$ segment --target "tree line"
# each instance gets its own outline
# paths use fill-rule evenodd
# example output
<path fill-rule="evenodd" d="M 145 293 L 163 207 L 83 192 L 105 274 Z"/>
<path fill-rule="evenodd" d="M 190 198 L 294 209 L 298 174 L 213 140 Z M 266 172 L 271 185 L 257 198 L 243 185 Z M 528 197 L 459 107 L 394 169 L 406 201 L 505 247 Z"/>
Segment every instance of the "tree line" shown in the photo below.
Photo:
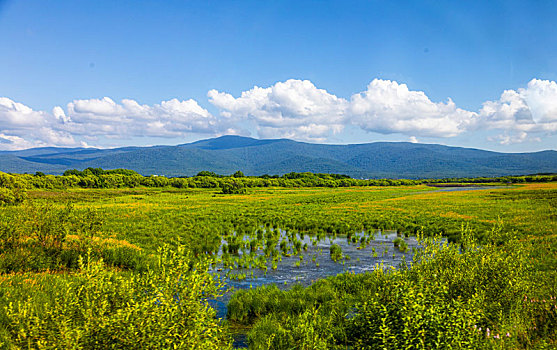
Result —
<path fill-rule="evenodd" d="M 516 176 L 461 178 L 424 179 L 355 179 L 346 175 L 336 174 L 312 173 L 308 172 L 300 173 L 293 172 L 281 175 L 245 176 L 240 170 L 230 175 L 222 175 L 209 171 L 201 171 L 196 176 L 188 177 L 143 176 L 132 170 L 126 169 L 120 169 L 104 170 L 100 168 L 88 168 L 84 170 L 66 170 L 62 175 L 47 175 L 40 172 L 33 174 L 12 174 L 0 172 L 0 188 L 15 189 L 53 189 L 76 188 L 123 188 L 148 187 L 201 188 L 221 188 L 227 191 L 231 188 L 243 190 L 248 188 L 263 187 L 340 187 L 363 186 L 402 186 L 426 184 L 437 186 L 441 186 L 449 184 L 495 184 L 499 183 L 504 184 L 557 181 L 557 174 L 551 174 Z M 0 204 L 2 201 L 2 193 L 0 193 Z"/>

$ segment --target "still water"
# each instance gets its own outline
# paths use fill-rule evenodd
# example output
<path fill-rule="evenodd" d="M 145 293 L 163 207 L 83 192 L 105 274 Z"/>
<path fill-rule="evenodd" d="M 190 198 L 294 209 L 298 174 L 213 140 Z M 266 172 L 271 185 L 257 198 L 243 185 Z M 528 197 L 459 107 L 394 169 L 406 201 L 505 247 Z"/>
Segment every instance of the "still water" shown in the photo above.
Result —
<path fill-rule="evenodd" d="M 411 263 L 414 250 L 420 246 L 415 237 L 408 237 L 398 236 L 396 231 L 377 231 L 374 235 L 374 239 L 368 243 L 366 247 L 362 248 L 359 243 L 349 242 L 346 237 L 326 238 L 314 244 L 309 236 L 305 236 L 302 241 L 307 244 L 308 250 L 302 252 L 304 260 L 300 260 L 299 255 L 295 255 L 288 257 L 283 256 L 281 261 L 273 270 L 270 262 L 267 271 L 256 269 L 235 270 L 234 272 L 245 272 L 249 277 L 244 280 L 227 280 L 227 286 L 230 290 L 222 297 L 211 302 L 217 313 L 217 317 L 222 318 L 226 317 L 228 302 L 234 290 L 252 288 L 268 284 L 275 284 L 281 289 L 291 288 L 293 284 L 300 284 L 307 286 L 317 280 L 345 272 L 362 273 L 379 268 L 396 268 L 404 259 L 407 263 Z M 337 244 L 341 247 L 344 258 L 335 263 L 331 258 L 329 249 L 332 244 Z M 236 334 L 234 348 L 243 348 L 247 347 L 245 334 Z M 398 237 L 402 238 L 408 246 L 405 253 L 394 247 L 393 241 Z M 214 271 L 224 276 L 228 270 Z M 361 233 L 355 237 L 361 237 Z M 253 271 L 253 278 L 250 276 Z"/>

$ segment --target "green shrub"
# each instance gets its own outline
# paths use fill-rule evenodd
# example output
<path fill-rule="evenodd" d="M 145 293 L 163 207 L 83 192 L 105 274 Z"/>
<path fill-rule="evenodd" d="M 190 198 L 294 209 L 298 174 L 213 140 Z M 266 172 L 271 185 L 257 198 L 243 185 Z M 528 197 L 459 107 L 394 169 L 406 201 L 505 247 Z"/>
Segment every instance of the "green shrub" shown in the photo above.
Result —
<path fill-rule="evenodd" d="M 342 248 L 337 244 L 332 244 L 329 249 L 330 251 L 330 256 L 332 260 L 336 262 L 342 259 L 343 257 Z"/>
<path fill-rule="evenodd" d="M 243 194 L 247 193 L 247 190 L 243 182 L 230 181 L 232 182 L 224 182 L 221 187 L 221 192 L 224 194 Z"/>
<path fill-rule="evenodd" d="M 10 189 L 8 188 L 0 187 L 0 205 L 13 205 L 22 203 L 27 197 L 26 193 L 23 189 L 17 188 Z"/>
<path fill-rule="evenodd" d="M 481 335 L 472 327 L 480 322 L 482 310 L 477 299 L 469 299 L 465 301 L 445 298 L 448 291 L 444 286 L 433 286 L 417 284 L 406 278 L 396 276 L 383 285 L 375 293 L 357 306 L 356 314 L 349 327 L 349 338 L 353 340 L 355 348 L 378 349 L 405 349 L 412 348 L 421 349 L 444 348 L 472 349 L 477 347 Z"/>
<path fill-rule="evenodd" d="M 0 343 L 9 348 L 75 348 L 98 349 L 115 348 L 138 349 L 204 349 L 231 348 L 230 339 L 207 300 L 219 296 L 222 284 L 207 272 L 209 262 L 195 261 L 182 248 L 172 251 L 165 248 L 159 250 L 157 267 L 140 274 L 119 273 L 107 268 L 101 260 L 95 260 L 91 254 L 79 261 L 80 268 L 75 276 L 61 276 L 57 281 L 57 288 L 53 289 L 44 286 L 38 290 L 46 290 L 51 295 L 47 298 L 39 293 L 31 293 L 25 298 L 11 301 L 4 309 L 4 323 L 0 325 Z"/>

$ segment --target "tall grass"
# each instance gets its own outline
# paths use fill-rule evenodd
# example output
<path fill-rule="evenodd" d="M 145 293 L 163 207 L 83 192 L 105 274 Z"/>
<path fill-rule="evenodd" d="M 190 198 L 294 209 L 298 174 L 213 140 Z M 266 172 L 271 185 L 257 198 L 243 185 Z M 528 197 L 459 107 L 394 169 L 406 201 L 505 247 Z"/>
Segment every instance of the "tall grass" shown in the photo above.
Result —
<path fill-rule="evenodd" d="M 158 250 L 156 267 L 141 273 L 120 273 L 106 266 L 101 259 L 95 259 L 90 253 L 84 258 L 79 258 L 79 267 L 76 273 L 52 279 L 43 279 L 27 294 L 20 294 L 13 298 L 4 284 L 10 282 L 10 278 L 3 280 L 0 290 L 5 298 L 3 308 L 0 312 L 0 346 L 11 348 L 105 349 L 110 348 L 143 349 L 202 349 L 231 348 L 230 338 L 207 301 L 221 295 L 222 282 L 207 273 L 208 263 L 193 258 L 181 247 L 174 251 L 165 248 Z"/>
<path fill-rule="evenodd" d="M 102 236 L 102 229 L 105 219 L 95 210 L 90 208 L 86 209 L 76 210 L 72 204 L 68 203 L 63 206 L 55 206 L 51 204 L 39 204 L 30 202 L 23 205 L 7 208 L 0 211 L 0 273 L 11 273 L 15 272 L 72 269 L 78 267 L 78 257 L 90 249 L 95 256 L 101 257 L 109 264 L 123 268 L 141 269 L 146 262 L 140 248 L 124 241 Z"/>

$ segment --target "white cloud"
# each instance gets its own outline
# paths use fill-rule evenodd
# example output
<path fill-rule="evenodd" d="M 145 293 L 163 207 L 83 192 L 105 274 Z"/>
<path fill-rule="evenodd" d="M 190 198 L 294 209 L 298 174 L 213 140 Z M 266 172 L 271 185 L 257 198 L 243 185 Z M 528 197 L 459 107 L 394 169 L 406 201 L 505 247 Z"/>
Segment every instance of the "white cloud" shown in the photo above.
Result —
<path fill-rule="evenodd" d="M 499 100 L 485 102 L 480 112 L 484 125 L 489 128 L 506 130 L 520 132 L 530 132 L 537 133 L 541 132 L 552 133 L 557 132 L 557 83 L 553 81 L 533 79 L 528 84 L 526 88 L 520 88 L 517 90 L 508 90 L 504 91 Z"/>
<path fill-rule="evenodd" d="M 451 100 L 446 103 L 433 103 L 422 91 L 410 91 L 406 85 L 391 81 L 375 79 L 368 86 L 366 91 L 352 96 L 349 102 L 314 86 L 309 80 L 291 80 L 277 83 L 267 88 L 256 87 L 242 93 L 238 99 L 227 93 L 211 90 L 208 94 L 210 102 L 221 110 L 221 116 L 234 120 L 249 120 L 255 123 L 260 137 L 287 137 L 301 140 L 324 141 L 332 135 L 340 133 L 347 124 L 353 124 L 367 131 L 387 134 L 400 133 L 410 136 L 422 136 L 451 137 L 463 133 L 476 123 L 477 114 L 457 108 Z"/>
<path fill-rule="evenodd" d="M 449 99 L 446 103 L 434 103 L 422 91 L 410 91 L 406 85 L 391 81 L 375 79 L 368 86 L 366 91 L 352 96 L 350 106 L 351 121 L 358 126 L 367 131 L 383 133 L 400 133 L 413 136 L 453 137 L 466 131 L 476 120 L 476 114 L 456 107 L 453 101 Z"/>
<path fill-rule="evenodd" d="M 557 122 L 557 83 L 554 81 L 532 79 L 528 84 L 527 89 L 519 89 L 519 94 L 523 96 L 531 111 L 534 121 L 538 124 L 548 124 Z"/>
<path fill-rule="evenodd" d="M 553 81 L 533 79 L 523 88 L 504 91 L 498 100 L 485 102 L 479 111 L 468 111 L 457 107 L 450 98 L 445 102 L 433 102 L 424 92 L 410 90 L 407 85 L 393 81 L 374 79 L 363 92 L 354 94 L 348 99 L 336 96 L 306 80 L 291 79 L 265 88 L 256 86 L 237 97 L 215 90 L 208 91 L 209 102 L 219 109 L 219 115 L 213 115 L 194 100 L 173 99 L 150 105 L 141 104 L 134 100 L 126 99 L 116 102 L 110 98 L 73 100 L 64 108 L 56 105 L 51 112 L 39 111 L 5 97 L 0 97 L 0 149 L 14 149 L 41 146 L 76 146 L 89 143 L 99 146 L 100 139 L 131 140 L 138 137 L 165 138 L 180 138 L 198 134 L 213 136 L 225 134 L 250 134 L 250 129 L 255 129 L 260 138 L 282 137 L 305 141 L 326 142 L 342 133 L 347 125 L 369 132 L 406 135 L 412 143 L 423 137 L 453 137 L 465 133 L 488 132 L 490 141 L 506 144 L 541 141 L 542 137 L 557 135 L 557 83 Z"/>
<path fill-rule="evenodd" d="M 59 106 L 55 106 L 53 109 L 52 113 L 57 120 L 62 122 L 65 123 L 70 122 L 70 118 L 66 116 L 66 115 L 63 109 Z"/>
<path fill-rule="evenodd" d="M 88 135 L 100 135 L 108 137 L 124 138 L 145 136 L 158 137 L 177 137 L 184 136 L 189 133 L 208 133 L 213 134 L 218 131 L 219 126 L 215 117 L 193 100 L 180 101 L 176 99 L 161 102 L 152 106 L 140 104 L 133 100 L 125 99 L 118 103 L 107 97 L 102 99 L 76 100 L 68 104 L 67 108 L 68 112 L 67 121 L 62 128 L 75 134 Z"/>
<path fill-rule="evenodd" d="M 23 138 L 18 136 L 11 135 L 7 135 L 3 133 L 0 133 L 0 150 L 16 150 L 30 148 L 36 146 L 32 143 L 27 141 Z"/>
<path fill-rule="evenodd" d="M 213 135 L 218 134 L 221 129 L 233 132 L 235 129 L 226 123 L 217 123 L 217 119 L 192 99 L 181 101 L 174 99 L 150 106 L 140 104 L 133 100 L 125 99 L 118 103 L 107 97 L 101 99 L 75 100 L 67 105 L 67 113 L 61 106 L 55 106 L 50 113 L 35 110 L 4 97 L 0 100 L 0 132 L 2 136 L 0 143 L 0 149 L 14 149 L 45 146 L 80 146 L 87 143 L 82 140 L 75 141 L 74 137 L 92 140 L 100 136 L 108 138 L 129 139 L 135 137 L 182 137 L 192 133 L 205 133 Z"/>
<path fill-rule="evenodd" d="M 501 130 L 505 133 L 490 138 L 491 141 L 507 144 L 522 143 L 527 141 L 534 142 L 542 141 L 539 135 L 553 135 L 557 133 L 557 83 L 553 81 L 532 79 L 525 88 L 520 88 L 516 90 L 507 90 L 503 92 L 499 100 L 485 102 L 480 110 L 481 126 L 487 129 Z"/>
<path fill-rule="evenodd" d="M 68 113 L 71 115 L 77 115 L 81 117 L 81 120 L 86 120 L 86 118 L 90 118 L 95 121 L 104 120 L 110 120 L 110 118 L 124 115 L 132 110 L 126 110 L 123 106 L 116 103 L 111 99 L 107 97 L 100 99 L 75 100 L 67 105 Z M 137 106 L 134 103 L 132 107 Z"/>
<path fill-rule="evenodd" d="M 525 132 L 520 132 L 512 134 L 507 133 L 498 135 L 493 137 L 489 137 L 488 140 L 493 142 L 497 142 L 503 145 L 507 145 L 514 144 L 523 143 L 527 141 L 532 142 L 541 142 L 541 138 L 537 137 L 531 137 Z"/>
<path fill-rule="evenodd" d="M 55 108 L 54 115 L 41 111 L 36 111 L 29 107 L 5 97 L 0 97 L 0 149 L 9 149 L 9 150 L 35 147 L 59 145 L 60 146 L 71 145 L 75 145 L 76 143 L 72 135 L 61 130 L 56 130 L 57 119 L 61 116 L 58 115 L 59 111 Z"/>
<path fill-rule="evenodd" d="M 45 124 L 47 115 L 43 112 L 34 110 L 22 104 L 5 97 L 0 97 L 0 126 L 3 128 L 30 128 Z"/>
<path fill-rule="evenodd" d="M 260 137 L 286 137 L 300 140 L 323 141 L 341 132 L 345 126 L 351 124 L 369 132 L 388 134 L 398 133 L 411 137 L 412 141 L 419 137 L 454 137 L 467 132 L 482 130 L 499 130 L 505 132 L 499 137 L 491 137 L 492 141 L 502 142 L 506 144 L 538 140 L 536 133 L 555 133 L 557 129 L 557 83 L 551 81 L 533 80 L 529 82 L 527 88 L 504 91 L 499 100 L 485 102 L 479 112 L 458 108 L 450 98 L 445 102 L 432 102 L 424 92 L 410 90 L 407 85 L 392 81 L 375 79 L 368 86 L 366 91 L 352 95 L 349 101 L 317 88 L 310 81 L 292 80 L 277 83 L 267 88 L 256 87 L 242 93 L 238 99 L 227 93 L 214 90 L 208 91 L 209 101 L 221 110 L 221 118 L 236 122 L 247 119 L 255 124 Z"/>
<path fill-rule="evenodd" d="M 212 90 L 208 92 L 209 101 L 221 110 L 221 116 L 234 121 L 250 120 L 255 123 L 260 137 L 286 137 L 301 140 L 324 141 L 331 135 L 342 131 L 346 117 L 346 111 L 348 104 L 346 100 L 329 93 L 325 90 L 316 88 L 314 84 L 307 80 L 296 80 L 292 79 L 285 82 L 279 82 L 268 88 L 261 88 L 256 86 L 251 90 L 243 92 L 240 97 L 236 98 L 229 94 Z"/>

